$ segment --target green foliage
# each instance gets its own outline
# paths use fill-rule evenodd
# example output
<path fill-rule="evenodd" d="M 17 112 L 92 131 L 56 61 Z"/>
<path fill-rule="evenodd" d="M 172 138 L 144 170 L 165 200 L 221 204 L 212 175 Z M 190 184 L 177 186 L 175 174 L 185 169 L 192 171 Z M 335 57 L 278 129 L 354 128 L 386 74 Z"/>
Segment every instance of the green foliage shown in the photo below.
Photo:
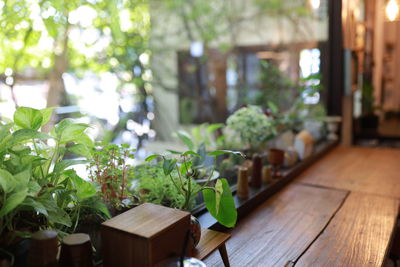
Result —
<path fill-rule="evenodd" d="M 130 149 L 129 145 L 125 144 L 121 145 L 109 144 L 96 149 L 94 149 L 93 156 L 88 166 L 89 174 L 90 179 L 98 185 L 100 189 L 102 198 L 116 210 L 120 210 L 124 208 L 131 207 L 133 203 L 132 197 L 128 190 L 129 185 L 128 183 L 128 179 L 132 174 L 133 171 L 131 166 L 128 161 L 134 159 L 134 155 L 135 149 Z"/>
<path fill-rule="evenodd" d="M 48 121 L 50 109 L 40 110 L 23 107 L 16 110 L 14 117 L 14 123 L 4 124 L 0 123 L 0 135 L 3 140 L 0 145 L 0 232 L 13 234 L 24 231 L 29 232 L 44 228 L 50 228 L 69 232 L 74 231 L 80 220 L 80 210 L 85 207 L 104 217 L 109 215 L 103 203 L 97 199 L 98 205 L 89 207 L 85 204 L 96 199 L 96 190 L 94 186 L 77 175 L 75 171 L 67 167 L 84 162 L 79 160 L 64 160 L 64 155 L 70 145 L 78 145 L 83 136 L 87 136 L 84 132 L 88 126 L 70 121 L 62 121 L 52 130 L 50 135 L 40 132 L 39 128 Z M 9 244 L 12 240 L 4 240 L 0 239 L 0 244 Z M 51 147 L 45 142 L 50 139 L 56 144 Z"/>
<path fill-rule="evenodd" d="M 260 106 L 264 108 L 271 108 L 271 104 L 275 107 L 282 110 L 291 105 L 292 101 L 291 97 L 291 93 L 295 87 L 294 83 L 279 70 L 279 68 L 270 63 L 266 61 L 262 60 L 260 63 L 261 70 L 260 71 L 260 78 L 261 88 L 253 98 L 247 99 L 246 103 Z"/>
<path fill-rule="evenodd" d="M 276 130 L 274 122 L 270 117 L 266 116 L 260 108 L 256 106 L 247 106 L 249 107 L 244 107 L 238 110 L 230 116 L 227 120 L 227 128 L 233 131 L 235 135 L 239 137 L 243 149 L 249 149 L 252 151 L 257 151 L 261 150 L 265 146 L 267 141 L 271 140 L 276 134 Z"/>
<path fill-rule="evenodd" d="M 174 183 L 169 176 L 165 175 L 163 167 L 163 163 L 159 163 L 155 164 L 142 164 L 134 167 L 133 176 L 129 177 L 139 184 L 134 188 L 135 194 L 141 202 L 148 202 L 174 208 L 182 209 L 185 202 L 185 198 L 177 189 L 174 184 L 178 183 L 178 175 L 176 170 L 171 172 L 171 176 L 174 180 Z M 193 208 L 195 204 L 194 198 L 189 202 L 189 209 Z M 194 182 L 192 182 L 192 188 L 196 188 L 199 186 Z"/>
<path fill-rule="evenodd" d="M 219 155 L 230 154 L 238 154 L 236 152 L 225 150 L 221 150 L 207 153 L 214 158 L 213 162 L 214 166 L 205 184 L 197 185 L 195 181 L 197 174 L 204 166 L 205 158 L 198 153 L 189 150 L 181 153 L 177 152 L 173 154 L 173 157 L 169 157 L 160 155 L 153 155 L 148 157 L 145 161 L 150 161 L 160 157 L 162 158 L 162 165 L 163 174 L 169 177 L 172 184 L 175 188 L 177 193 L 181 195 L 184 200 L 183 204 L 181 208 L 188 211 L 191 209 L 194 200 L 200 192 L 203 192 L 203 196 L 207 208 L 213 217 L 217 219 L 221 224 L 227 227 L 232 227 L 236 224 L 237 214 L 233 199 L 229 186 L 224 178 L 217 180 L 214 187 L 209 187 L 215 168 L 216 157 Z M 210 190 L 215 193 L 214 197 L 210 196 Z"/>

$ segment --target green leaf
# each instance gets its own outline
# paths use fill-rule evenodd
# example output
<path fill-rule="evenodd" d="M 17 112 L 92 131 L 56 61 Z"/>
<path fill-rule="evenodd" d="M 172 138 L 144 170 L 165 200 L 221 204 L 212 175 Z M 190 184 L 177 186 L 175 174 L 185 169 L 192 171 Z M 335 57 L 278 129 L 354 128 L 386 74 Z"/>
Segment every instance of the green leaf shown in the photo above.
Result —
<path fill-rule="evenodd" d="M 9 213 L 10 212 L 23 202 L 27 195 L 28 190 L 29 189 L 25 188 L 23 190 L 10 194 L 6 199 L 0 211 L 0 217 L 1 217 Z"/>
<path fill-rule="evenodd" d="M 23 205 L 33 208 L 35 211 L 44 215 L 47 217 L 48 215 L 48 213 L 46 209 L 43 204 L 37 201 L 33 198 L 31 197 L 26 197 L 22 204 Z"/>
<path fill-rule="evenodd" d="M 206 155 L 215 156 L 217 156 L 225 154 L 231 154 L 243 157 L 245 157 L 245 155 L 241 152 L 237 151 L 225 150 L 218 150 L 211 152 Z"/>
<path fill-rule="evenodd" d="M 75 144 L 71 146 L 66 149 L 77 154 L 85 157 L 89 159 L 93 157 L 92 156 L 91 152 L 87 146 L 82 144 Z"/>
<path fill-rule="evenodd" d="M 67 168 L 71 166 L 80 164 L 84 164 L 88 162 L 87 160 L 60 160 L 55 166 L 54 171 L 55 173 L 59 173 Z"/>
<path fill-rule="evenodd" d="M 148 156 L 145 160 L 147 162 L 153 161 L 155 159 L 159 157 L 163 157 L 162 156 L 158 154 L 156 154 Z"/>
<path fill-rule="evenodd" d="M 12 134 L 13 139 L 11 140 L 12 145 L 17 144 L 23 142 L 27 140 L 36 139 L 42 140 L 46 140 L 51 138 L 52 137 L 44 133 L 38 132 L 37 130 L 27 129 L 21 129 L 19 130 L 18 130 Z"/>
<path fill-rule="evenodd" d="M 0 123 L 0 140 L 3 140 L 6 136 L 10 135 L 10 131 L 14 124 L 12 123 L 7 123 L 9 124 L 1 125 Z"/>
<path fill-rule="evenodd" d="M 84 180 L 80 177 L 78 176 L 74 170 L 69 170 L 64 172 L 64 174 L 68 176 L 73 186 L 73 189 L 77 190 L 76 194 L 79 201 L 92 197 L 96 195 L 96 188 L 90 183 Z"/>
<path fill-rule="evenodd" d="M 68 227 L 70 227 L 72 224 L 71 220 L 68 214 L 61 208 L 57 206 L 57 204 L 53 198 L 48 195 L 47 194 L 47 198 L 42 198 L 39 200 L 40 202 L 48 212 L 48 220 L 52 223 L 56 223 L 64 225 Z"/>
<path fill-rule="evenodd" d="M 84 145 L 89 148 L 93 148 L 94 147 L 94 143 L 92 139 L 85 133 L 82 133 L 81 135 L 76 138 L 75 138 L 74 142 L 76 142 L 76 143 Z"/>
<path fill-rule="evenodd" d="M 58 208 L 60 209 L 56 209 L 48 211 L 48 220 L 52 222 L 52 223 L 56 223 L 64 225 L 68 227 L 71 227 L 72 223 L 70 218 L 68 214 L 62 209 Z"/>
<path fill-rule="evenodd" d="M 183 162 L 180 167 L 180 172 L 182 175 L 186 175 L 188 170 L 190 170 L 191 166 L 192 168 L 192 162 L 190 161 L 186 161 L 188 162 Z"/>
<path fill-rule="evenodd" d="M 41 109 L 40 111 L 42 115 L 43 119 L 41 125 L 42 126 L 48 123 L 51 117 L 53 112 L 56 107 L 49 107 L 47 108 Z"/>
<path fill-rule="evenodd" d="M 40 110 L 35 109 L 27 107 L 19 107 L 14 114 L 14 122 L 19 126 L 24 129 L 27 129 L 38 130 L 42 124 L 43 120 L 43 116 Z"/>
<path fill-rule="evenodd" d="M 32 169 L 28 168 L 23 171 L 15 175 L 14 176 L 14 180 L 16 184 L 16 188 L 26 188 L 30 180 L 31 176 L 31 170 Z"/>
<path fill-rule="evenodd" d="M 193 150 L 194 149 L 194 145 L 192 141 L 186 132 L 182 131 L 178 131 L 177 133 L 176 131 L 176 135 L 185 143 L 189 150 Z"/>
<path fill-rule="evenodd" d="M 74 141 L 82 141 L 82 135 L 84 132 L 89 126 L 89 125 L 82 123 L 76 123 L 72 120 L 68 118 L 64 119 L 58 123 L 55 127 L 55 131 L 56 135 L 60 141 L 61 144 Z"/>
<path fill-rule="evenodd" d="M 177 161 L 176 159 L 173 159 L 169 160 L 164 160 L 163 165 L 163 170 L 165 175 L 169 175 L 174 169 L 176 165 Z"/>
<path fill-rule="evenodd" d="M 227 227 L 233 227 L 236 223 L 237 217 L 237 213 L 236 209 L 230 188 L 230 187 L 226 179 L 219 179 L 221 182 L 223 191 L 219 203 L 219 208 L 217 213 L 217 199 L 216 194 L 214 189 L 207 188 L 203 189 L 203 196 L 207 209 L 214 218 L 221 224 Z"/>
<path fill-rule="evenodd" d="M 14 178 L 8 171 L 1 169 L 0 170 L 0 185 L 4 192 L 7 193 L 11 192 L 14 189 L 15 185 Z"/>

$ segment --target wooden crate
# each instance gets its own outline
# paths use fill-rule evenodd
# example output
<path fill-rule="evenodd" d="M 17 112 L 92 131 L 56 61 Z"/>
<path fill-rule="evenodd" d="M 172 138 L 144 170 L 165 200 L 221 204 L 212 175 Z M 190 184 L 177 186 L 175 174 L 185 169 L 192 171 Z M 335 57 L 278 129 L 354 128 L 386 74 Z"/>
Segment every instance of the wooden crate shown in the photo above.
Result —
<path fill-rule="evenodd" d="M 146 203 L 139 206 L 113 218 L 103 223 L 101 228 L 103 259 L 104 267 L 124 266 L 129 267 L 142 267 L 153 266 L 161 260 L 174 255 L 178 255 L 181 253 L 186 233 L 190 225 L 190 213 L 161 206 L 148 203 Z"/>

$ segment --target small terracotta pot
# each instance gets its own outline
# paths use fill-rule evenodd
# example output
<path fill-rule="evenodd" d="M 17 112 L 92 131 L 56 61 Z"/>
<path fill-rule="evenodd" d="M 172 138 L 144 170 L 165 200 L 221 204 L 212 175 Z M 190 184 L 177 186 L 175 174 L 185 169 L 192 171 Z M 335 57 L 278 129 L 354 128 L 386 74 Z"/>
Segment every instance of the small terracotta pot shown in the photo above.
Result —
<path fill-rule="evenodd" d="M 268 160 L 271 164 L 275 165 L 279 165 L 279 166 L 283 164 L 284 162 L 284 151 L 279 149 L 270 149 L 268 155 Z"/>

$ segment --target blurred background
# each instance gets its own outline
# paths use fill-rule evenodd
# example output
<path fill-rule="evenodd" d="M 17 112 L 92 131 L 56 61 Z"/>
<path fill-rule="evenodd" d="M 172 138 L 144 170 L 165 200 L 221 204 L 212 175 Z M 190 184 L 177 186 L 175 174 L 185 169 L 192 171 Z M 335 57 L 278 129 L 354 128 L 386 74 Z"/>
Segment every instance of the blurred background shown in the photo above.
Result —
<path fill-rule="evenodd" d="M 237 109 L 246 104 L 255 104 L 267 109 L 267 103 L 272 101 L 283 111 L 291 107 L 300 86 L 320 86 L 323 90 L 313 95 L 304 94 L 304 103 L 318 106 L 320 112 L 331 115 L 340 115 L 342 111 L 339 103 L 332 108 L 332 102 L 339 99 L 334 97 L 335 83 L 335 60 L 332 56 L 336 45 L 332 39 L 335 20 L 329 16 L 342 11 L 343 26 L 347 23 L 345 15 L 351 10 L 352 21 L 357 33 L 362 25 L 360 41 L 365 39 L 365 12 L 369 10 L 366 1 L 346 1 L 342 4 L 334 4 L 327 0 L 141 0 L 0 0 L 0 119 L 10 118 L 18 105 L 39 108 L 57 105 L 56 114 L 52 119 L 53 124 L 65 117 L 73 117 L 93 125 L 90 135 L 104 142 L 125 143 L 144 148 L 150 142 L 161 145 L 166 142 L 173 142 L 172 132 L 206 122 L 213 123 L 222 122 Z M 361 94 L 355 94 L 353 111 L 356 117 L 361 114 Z M 357 83 L 356 91 L 362 89 L 364 83 Z M 352 80 L 357 80 L 359 72 L 355 71 Z M 337 35 L 347 38 L 346 31 Z M 354 48 L 353 56 L 360 54 Z M 363 66 L 363 61 L 359 60 L 358 65 Z M 336 28 L 341 28 L 340 20 Z M 361 54 L 368 54 L 366 49 Z"/>

